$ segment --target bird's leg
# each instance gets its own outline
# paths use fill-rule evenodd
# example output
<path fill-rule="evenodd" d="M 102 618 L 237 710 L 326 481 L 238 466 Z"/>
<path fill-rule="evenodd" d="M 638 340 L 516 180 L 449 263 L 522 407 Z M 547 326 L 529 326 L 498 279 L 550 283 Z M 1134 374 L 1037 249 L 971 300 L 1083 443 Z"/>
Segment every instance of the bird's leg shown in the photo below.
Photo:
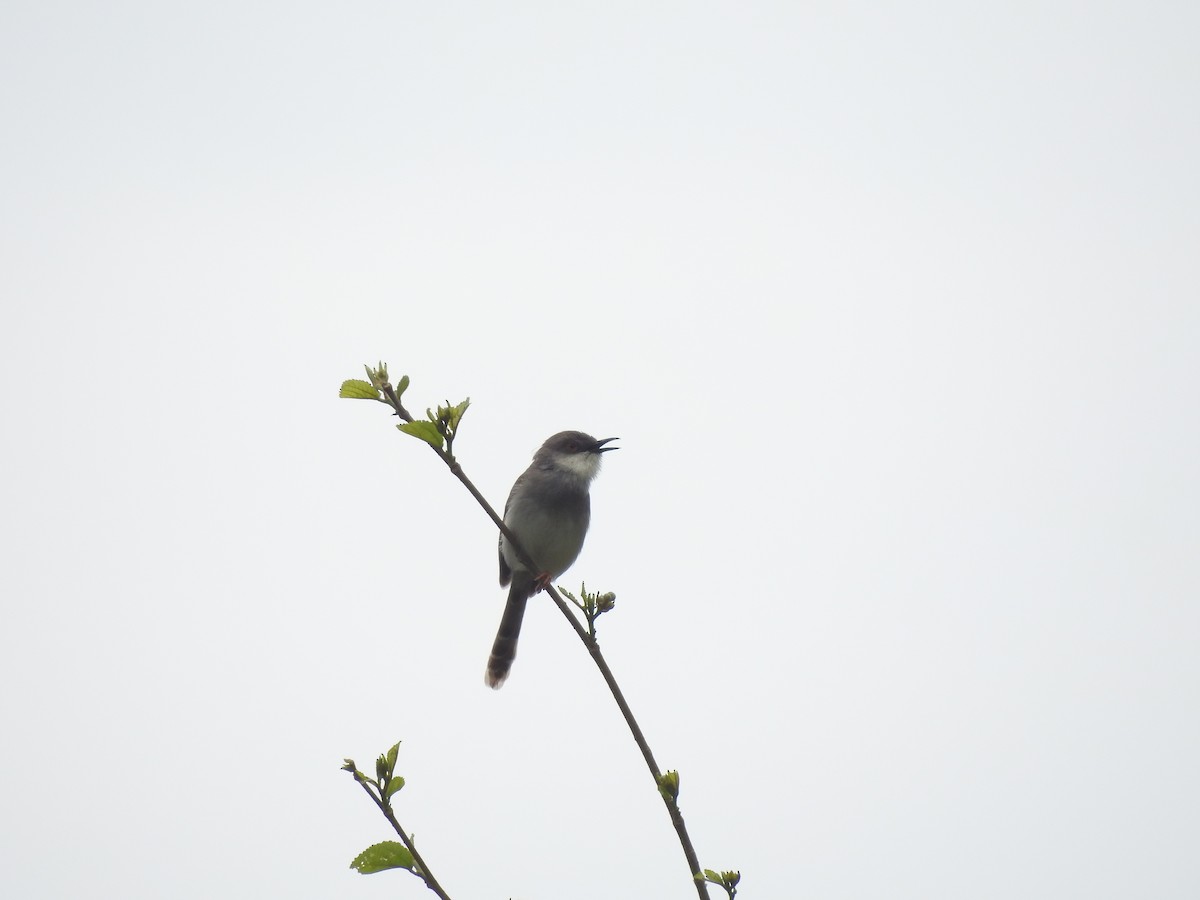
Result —
<path fill-rule="evenodd" d="M 534 579 L 535 594 L 545 590 L 549 587 L 553 577 L 550 573 L 542 572 Z"/>

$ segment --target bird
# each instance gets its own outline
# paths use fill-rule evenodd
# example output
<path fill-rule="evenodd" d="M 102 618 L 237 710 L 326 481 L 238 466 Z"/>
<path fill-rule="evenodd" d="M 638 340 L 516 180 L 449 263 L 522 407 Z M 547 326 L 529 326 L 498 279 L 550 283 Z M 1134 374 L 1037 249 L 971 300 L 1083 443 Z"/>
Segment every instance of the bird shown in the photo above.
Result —
<path fill-rule="evenodd" d="M 499 689 L 507 678 L 516 655 L 516 649 L 527 601 L 564 573 L 577 560 L 590 522 L 590 484 L 599 472 L 602 454 L 618 447 L 605 446 L 618 438 L 597 439 L 580 431 L 562 431 L 548 438 L 536 452 L 530 465 L 515 481 L 505 505 L 504 523 L 536 565 L 536 571 L 529 571 L 503 533 L 499 539 L 499 586 L 509 586 L 508 598 L 488 662 L 484 681 L 490 688 Z"/>

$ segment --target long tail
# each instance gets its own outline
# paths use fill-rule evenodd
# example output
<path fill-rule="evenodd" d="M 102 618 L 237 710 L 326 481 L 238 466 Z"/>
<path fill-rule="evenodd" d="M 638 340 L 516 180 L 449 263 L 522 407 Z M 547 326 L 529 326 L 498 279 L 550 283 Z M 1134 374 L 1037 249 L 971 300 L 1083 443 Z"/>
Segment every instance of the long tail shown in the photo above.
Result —
<path fill-rule="evenodd" d="M 517 645 L 527 602 L 533 591 L 533 578 L 526 573 L 517 571 L 513 575 L 508 599 L 488 662 L 485 681 L 488 686 L 494 689 L 499 689 L 507 678 L 515 658 Z"/>

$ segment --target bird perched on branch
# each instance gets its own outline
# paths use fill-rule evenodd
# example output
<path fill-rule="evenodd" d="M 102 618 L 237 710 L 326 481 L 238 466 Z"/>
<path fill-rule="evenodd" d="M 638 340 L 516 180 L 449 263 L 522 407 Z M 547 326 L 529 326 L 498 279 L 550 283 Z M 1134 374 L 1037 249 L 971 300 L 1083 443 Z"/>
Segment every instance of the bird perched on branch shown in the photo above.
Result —
<path fill-rule="evenodd" d="M 504 523 L 536 565 L 532 570 L 522 562 L 508 540 L 502 534 L 499 541 L 500 586 L 509 586 L 509 596 L 488 662 L 485 681 L 494 690 L 502 686 L 512 666 L 527 601 L 532 596 L 547 587 L 573 564 L 582 548 L 590 520 L 590 484 L 599 471 L 603 452 L 619 448 L 604 446 L 617 438 L 596 439 L 579 431 L 563 431 L 548 438 L 535 454 L 531 465 L 514 483 L 505 507 Z"/>

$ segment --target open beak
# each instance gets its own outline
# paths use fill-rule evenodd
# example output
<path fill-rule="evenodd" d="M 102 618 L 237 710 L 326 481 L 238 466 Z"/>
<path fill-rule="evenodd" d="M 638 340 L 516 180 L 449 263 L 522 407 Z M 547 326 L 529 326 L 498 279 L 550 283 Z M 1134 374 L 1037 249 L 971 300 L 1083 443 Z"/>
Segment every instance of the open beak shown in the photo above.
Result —
<path fill-rule="evenodd" d="M 594 453 L 595 452 L 601 453 L 621 448 L 618 447 L 610 447 L 602 446 L 611 441 L 620 439 L 615 437 L 611 437 L 605 439 L 597 440 Z"/>

